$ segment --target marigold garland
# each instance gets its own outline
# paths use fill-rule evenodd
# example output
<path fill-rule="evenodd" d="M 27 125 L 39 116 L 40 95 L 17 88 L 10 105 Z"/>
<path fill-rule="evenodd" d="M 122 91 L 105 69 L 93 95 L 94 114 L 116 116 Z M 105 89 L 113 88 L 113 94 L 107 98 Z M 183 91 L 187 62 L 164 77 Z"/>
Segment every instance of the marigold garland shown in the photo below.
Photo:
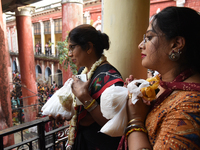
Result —
<path fill-rule="evenodd" d="M 68 145 L 66 149 L 67 150 L 71 150 L 72 148 L 73 143 L 74 145 L 75 134 L 77 119 L 77 110 L 75 109 L 75 113 L 70 122 L 70 124 L 68 136 Z M 101 65 L 103 62 L 107 61 L 107 59 L 105 55 L 102 55 L 100 59 L 93 64 L 89 72 L 88 73 L 88 69 L 89 68 L 85 67 L 81 74 L 86 74 L 87 72 L 87 78 L 88 80 L 91 79 L 92 76 L 97 67 Z M 77 107 L 75 95 L 73 98 L 74 99 L 73 102 L 74 108 L 75 108 Z"/>

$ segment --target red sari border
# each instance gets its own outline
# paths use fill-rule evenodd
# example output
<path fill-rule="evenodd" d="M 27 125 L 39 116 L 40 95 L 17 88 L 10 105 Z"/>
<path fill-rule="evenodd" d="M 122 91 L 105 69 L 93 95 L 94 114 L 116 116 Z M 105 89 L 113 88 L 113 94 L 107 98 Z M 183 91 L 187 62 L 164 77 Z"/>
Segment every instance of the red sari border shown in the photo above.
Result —
<path fill-rule="evenodd" d="M 124 82 L 122 79 L 118 78 L 116 79 L 115 79 L 105 84 L 101 89 L 102 90 L 100 90 L 96 93 L 91 96 L 95 99 L 96 99 L 101 95 L 106 88 L 112 85 L 117 82 Z"/>

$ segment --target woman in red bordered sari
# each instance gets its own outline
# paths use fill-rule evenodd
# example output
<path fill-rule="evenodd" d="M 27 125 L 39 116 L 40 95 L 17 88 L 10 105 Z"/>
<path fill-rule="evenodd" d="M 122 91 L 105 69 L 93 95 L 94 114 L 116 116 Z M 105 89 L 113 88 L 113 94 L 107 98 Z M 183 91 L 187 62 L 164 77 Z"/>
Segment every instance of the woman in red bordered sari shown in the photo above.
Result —
<path fill-rule="evenodd" d="M 154 16 L 148 28 L 143 40 L 139 45 L 139 49 L 141 50 L 142 64 L 145 68 L 156 70 L 161 74 L 160 90 L 155 101 L 151 102 L 150 111 L 149 107 L 140 99 L 134 106 L 129 99 L 128 110 L 128 117 L 130 121 L 130 125 L 127 129 L 126 136 L 128 140 L 128 146 L 129 150 L 148 150 L 153 149 L 157 150 L 166 149 L 172 150 L 173 149 L 189 149 L 196 150 L 200 149 L 200 58 L 199 60 L 200 52 L 199 36 L 200 34 L 200 17 L 197 11 L 184 7 L 168 7 L 163 10 Z M 130 75 L 129 79 L 133 77 Z"/>
<path fill-rule="evenodd" d="M 112 85 L 123 86 L 123 81 L 121 76 L 119 72 L 111 65 L 108 62 L 103 54 L 103 50 L 109 48 L 109 39 L 107 35 L 98 31 L 90 25 L 81 25 L 71 30 L 68 36 L 68 41 L 69 51 L 68 55 L 72 60 L 78 67 L 84 67 L 79 70 L 79 74 L 87 73 L 88 82 L 83 82 L 79 79 L 75 77 L 71 77 L 75 80 L 72 84 L 72 91 L 77 98 L 84 104 L 77 107 L 76 106 L 77 116 L 72 118 L 73 122 L 77 122 L 76 125 L 70 125 L 71 129 L 76 129 L 75 134 L 70 134 L 69 144 L 73 145 L 71 149 L 78 150 L 96 150 L 94 149 L 103 150 L 113 150 L 117 149 L 119 142 L 121 137 L 111 137 L 99 132 L 101 128 L 108 120 L 102 116 L 100 109 L 100 97 L 103 91 L 108 87 Z"/>
<path fill-rule="evenodd" d="M 112 138 L 109 136 L 99 132 L 102 126 L 100 125 L 91 118 L 92 117 L 88 111 L 82 106 L 80 106 L 78 112 L 79 113 L 78 120 L 81 124 L 82 120 L 84 125 L 84 119 L 87 120 L 86 118 L 88 118 L 94 123 L 88 126 L 80 125 L 79 123 L 77 135 L 75 139 L 75 143 L 73 148 L 78 150 L 85 149 L 89 150 L 90 149 L 111 150 L 116 150 L 119 143 L 121 137 L 112 137 Z M 117 86 L 123 86 L 123 84 L 122 79 L 120 74 L 114 67 L 107 63 L 105 63 L 97 68 L 94 73 L 91 79 L 91 81 L 89 85 L 89 92 L 92 98 L 95 99 L 100 105 L 100 97 L 103 91 L 108 87 L 114 84 Z"/>

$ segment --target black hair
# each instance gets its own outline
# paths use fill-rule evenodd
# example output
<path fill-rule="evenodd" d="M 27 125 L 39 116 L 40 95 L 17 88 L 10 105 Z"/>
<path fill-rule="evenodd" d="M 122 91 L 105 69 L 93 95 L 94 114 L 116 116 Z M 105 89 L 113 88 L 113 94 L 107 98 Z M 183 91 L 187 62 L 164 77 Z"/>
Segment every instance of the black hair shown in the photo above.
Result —
<path fill-rule="evenodd" d="M 80 45 L 83 50 L 85 50 L 89 49 L 89 45 L 88 42 L 91 42 L 94 46 L 96 55 L 100 58 L 102 54 L 104 49 L 108 50 L 109 48 L 109 38 L 107 34 L 103 33 L 100 32 L 102 31 L 98 31 L 92 26 L 87 24 L 83 24 L 81 25 L 80 25 L 71 30 L 68 35 L 67 42 L 70 38 L 70 42 L 74 42 L 76 44 Z"/>
<path fill-rule="evenodd" d="M 167 40 L 170 40 L 178 36 L 184 37 L 185 41 L 185 46 L 182 50 L 182 52 L 181 57 L 179 61 L 180 65 L 181 66 L 185 68 L 191 68 L 195 70 L 196 71 L 200 72 L 200 58 L 199 60 L 200 52 L 200 46 L 199 42 L 200 30 L 200 17 L 197 11 L 194 10 L 190 8 L 184 7 L 179 7 L 171 6 L 164 9 L 160 12 L 158 14 L 154 15 L 151 25 L 152 25 L 152 28 L 156 33 L 160 31 L 164 34 Z"/>

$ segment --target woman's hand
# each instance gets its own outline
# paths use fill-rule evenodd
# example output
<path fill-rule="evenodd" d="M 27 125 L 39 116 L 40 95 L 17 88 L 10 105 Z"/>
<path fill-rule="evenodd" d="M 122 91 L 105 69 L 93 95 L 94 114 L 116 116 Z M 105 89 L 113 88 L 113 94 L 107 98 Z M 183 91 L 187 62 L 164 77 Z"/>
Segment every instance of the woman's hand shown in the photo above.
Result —
<path fill-rule="evenodd" d="M 137 119 L 136 118 L 143 121 L 144 123 L 146 119 L 146 117 L 147 115 L 149 110 L 149 106 L 143 102 L 142 98 L 138 98 L 140 99 L 135 103 L 137 104 L 133 104 L 131 99 L 129 97 L 128 101 L 127 106 L 128 104 L 127 108 L 128 106 L 127 110 L 128 118 L 129 121 L 133 119 Z"/>
<path fill-rule="evenodd" d="M 134 79 L 133 75 L 129 75 L 129 78 L 126 78 L 125 82 L 124 83 L 124 87 L 128 87 L 127 86 L 130 82 L 134 80 Z"/>
<path fill-rule="evenodd" d="M 129 120 L 136 118 L 140 119 L 144 121 L 145 121 L 145 119 L 149 109 L 149 106 L 146 105 L 150 105 L 148 100 L 147 102 L 145 99 L 139 98 L 139 100 L 135 105 L 133 104 L 132 103 L 131 97 L 130 99 L 129 97 L 127 109 L 128 117 Z M 128 84 L 134 80 L 136 79 L 132 76 L 134 75 L 129 75 L 128 79 L 127 77 L 125 81 L 124 85 L 126 88 Z"/>
<path fill-rule="evenodd" d="M 65 120 L 66 122 L 66 118 L 63 118 L 59 113 L 55 118 L 51 115 L 49 115 L 49 119 L 52 120 L 54 120 L 57 125 L 61 125 L 64 124 Z M 67 120 L 68 121 L 72 120 L 71 119 L 71 118 Z"/>
<path fill-rule="evenodd" d="M 84 104 L 85 101 L 91 99 L 91 95 L 90 97 L 88 89 L 89 88 L 90 80 L 89 80 L 86 82 L 81 81 L 78 77 L 77 79 L 76 76 L 72 76 L 73 81 L 74 80 L 72 84 L 72 91 L 75 96 Z"/>

